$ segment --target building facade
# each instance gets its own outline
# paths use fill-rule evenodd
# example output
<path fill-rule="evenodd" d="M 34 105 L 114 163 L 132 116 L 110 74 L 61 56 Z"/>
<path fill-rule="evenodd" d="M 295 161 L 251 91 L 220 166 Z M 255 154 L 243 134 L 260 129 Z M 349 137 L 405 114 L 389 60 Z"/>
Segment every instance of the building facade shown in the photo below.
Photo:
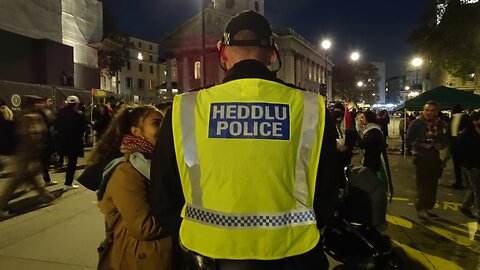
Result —
<path fill-rule="evenodd" d="M 176 75 L 179 92 L 184 92 L 192 89 L 221 83 L 226 71 L 220 66 L 216 44 L 221 38 L 225 25 L 232 16 L 244 10 L 254 10 L 263 14 L 264 10 L 264 1 L 254 0 L 237 1 L 231 0 L 215 0 L 210 6 L 169 33 L 162 39 L 171 57 L 168 61 L 175 61 L 176 69 L 167 69 L 167 78 L 169 73 Z M 327 83 L 327 89 L 331 94 L 331 76 L 332 62 L 328 61 L 325 51 L 320 50 L 319 46 L 313 45 L 297 33 L 292 28 L 274 29 L 274 38 L 279 48 L 279 53 L 282 60 L 282 67 L 277 73 L 277 77 L 287 82 L 313 92 L 319 92 L 321 83 Z M 278 61 L 271 66 L 272 71 L 278 68 Z"/>
<path fill-rule="evenodd" d="M 118 76 L 110 76 L 107 71 L 102 71 L 100 82 L 101 89 L 122 95 L 128 95 L 140 97 L 158 97 L 161 84 L 165 82 L 165 64 L 159 61 L 158 48 L 158 43 L 153 42 L 133 37 L 129 37 L 129 41 L 131 45 L 128 50 L 129 54 L 129 58 L 125 66 L 118 72 Z"/>
<path fill-rule="evenodd" d="M 103 10 L 101 1 L 93 0 L 76 1 L 72 0 L 26 0 L 16 1 L 0 1 L 0 18 L 1 42 L 0 56 L 1 62 L 0 79 L 25 83 L 40 84 L 63 85 L 73 86 L 77 88 L 88 89 L 98 87 L 98 59 L 96 50 L 88 44 L 101 41 L 103 33 Z M 67 78 L 67 83 L 62 79 Z"/>
<path fill-rule="evenodd" d="M 406 99 L 404 95 L 405 91 L 405 87 L 407 86 L 406 76 L 404 75 L 402 76 L 398 76 L 392 77 L 386 80 L 386 86 L 385 90 L 386 95 L 385 96 L 386 100 L 385 101 L 386 103 L 397 104 L 405 100 Z"/>
<path fill-rule="evenodd" d="M 386 103 L 386 67 L 385 62 L 371 62 L 377 69 L 378 77 L 379 75 L 378 88 L 379 92 L 378 93 L 378 98 L 377 102 L 382 104 Z"/>

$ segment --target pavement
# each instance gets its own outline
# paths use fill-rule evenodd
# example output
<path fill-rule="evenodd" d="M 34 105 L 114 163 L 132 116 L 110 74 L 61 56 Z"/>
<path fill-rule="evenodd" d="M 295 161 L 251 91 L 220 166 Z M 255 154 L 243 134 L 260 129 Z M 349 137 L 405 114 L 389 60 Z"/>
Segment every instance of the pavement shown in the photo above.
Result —
<path fill-rule="evenodd" d="M 104 231 L 103 216 L 97 208 L 95 193 L 83 187 L 63 193 L 62 184 L 46 187 L 59 197 L 51 206 L 38 207 L 34 192 L 20 193 L 10 206 L 19 211 L 19 215 L 0 222 L 0 270 L 45 270 L 66 270 L 95 269 L 97 260 L 96 248 L 99 242 L 104 239 Z M 426 222 L 418 219 L 413 204 L 415 196 L 414 171 L 411 157 L 399 155 L 400 142 L 394 132 L 389 134 L 389 156 L 395 189 L 395 196 L 388 209 L 386 234 L 392 239 L 395 252 L 402 258 L 404 269 L 422 270 L 427 269 L 469 269 L 480 269 L 480 251 L 478 225 L 476 221 L 463 216 L 458 210 L 465 191 L 455 190 L 450 187 L 453 182 L 453 172 L 451 162 L 448 162 L 438 187 L 438 201 L 435 211 L 440 217 Z M 64 181 L 65 173 L 51 173 L 52 178 L 60 183 Z M 355 156 L 352 163 L 358 164 L 360 156 Z M 331 269 L 338 263 L 332 260 Z"/>

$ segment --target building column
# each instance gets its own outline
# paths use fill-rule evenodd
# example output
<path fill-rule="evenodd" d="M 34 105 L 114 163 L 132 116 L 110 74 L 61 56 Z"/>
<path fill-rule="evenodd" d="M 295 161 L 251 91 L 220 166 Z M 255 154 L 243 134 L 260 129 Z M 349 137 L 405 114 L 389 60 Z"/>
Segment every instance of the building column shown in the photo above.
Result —
<path fill-rule="evenodd" d="M 189 90 L 191 89 L 190 86 L 189 79 L 190 77 L 188 71 L 188 56 L 183 56 L 182 61 L 182 85 L 183 89 L 182 89 L 184 92 Z M 204 74 L 201 75 L 204 76 Z"/>

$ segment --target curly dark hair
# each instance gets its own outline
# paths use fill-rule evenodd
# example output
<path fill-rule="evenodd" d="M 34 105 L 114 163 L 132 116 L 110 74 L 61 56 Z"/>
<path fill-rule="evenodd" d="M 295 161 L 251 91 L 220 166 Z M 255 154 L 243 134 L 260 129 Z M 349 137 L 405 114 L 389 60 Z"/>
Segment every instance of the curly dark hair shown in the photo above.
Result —
<path fill-rule="evenodd" d="M 123 105 L 118 111 L 112 121 L 94 149 L 87 163 L 91 165 L 99 163 L 114 156 L 119 156 L 121 143 L 124 136 L 131 133 L 131 127 L 140 127 L 142 122 L 146 116 L 152 112 L 158 111 L 158 109 L 150 105 Z"/>

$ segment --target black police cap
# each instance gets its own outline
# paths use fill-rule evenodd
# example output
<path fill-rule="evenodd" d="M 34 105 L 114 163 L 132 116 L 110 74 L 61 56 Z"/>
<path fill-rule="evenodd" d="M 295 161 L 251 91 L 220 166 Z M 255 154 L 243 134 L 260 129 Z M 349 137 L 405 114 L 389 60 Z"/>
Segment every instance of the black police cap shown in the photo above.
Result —
<path fill-rule="evenodd" d="M 231 20 L 227 24 L 223 36 L 223 44 L 227 46 L 252 46 L 269 47 L 274 46 L 274 42 L 271 28 L 270 24 L 263 15 L 251 10 L 247 10 L 240 13 L 231 18 Z M 240 30 L 248 30 L 256 34 L 257 39 L 249 40 L 234 40 L 233 38 Z"/>

